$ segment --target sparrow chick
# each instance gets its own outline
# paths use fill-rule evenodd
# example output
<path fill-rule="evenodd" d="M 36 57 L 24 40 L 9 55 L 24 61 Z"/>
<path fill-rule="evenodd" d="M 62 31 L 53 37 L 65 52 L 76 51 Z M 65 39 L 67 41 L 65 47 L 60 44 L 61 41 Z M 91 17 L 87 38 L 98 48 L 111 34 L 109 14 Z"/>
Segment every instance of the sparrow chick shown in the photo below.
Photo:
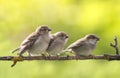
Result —
<path fill-rule="evenodd" d="M 73 51 L 77 57 L 78 56 L 81 55 L 82 56 L 86 56 L 91 55 L 92 51 L 95 49 L 97 41 L 99 41 L 100 38 L 97 36 L 93 34 L 88 34 L 90 35 L 86 35 L 85 37 L 78 40 L 70 45 L 67 49 L 67 51 Z"/>
<path fill-rule="evenodd" d="M 50 42 L 48 47 L 46 51 L 47 51 L 49 55 L 56 55 L 61 52 L 64 48 L 64 47 L 68 40 L 68 35 L 64 32 L 58 32 L 54 34 L 53 34 Z"/>
<path fill-rule="evenodd" d="M 21 44 L 19 48 L 15 49 L 12 53 L 13 53 L 18 50 L 19 50 L 19 51 L 18 55 L 21 56 L 23 56 L 21 55 L 27 51 L 27 53 L 30 55 L 28 56 L 33 55 L 38 55 L 42 53 L 43 52 L 45 52 L 49 44 L 50 40 L 50 33 L 51 29 L 49 28 L 47 27 L 49 26 L 43 25 L 42 25 L 38 27 L 35 32 L 34 32 L 27 37 Z"/>

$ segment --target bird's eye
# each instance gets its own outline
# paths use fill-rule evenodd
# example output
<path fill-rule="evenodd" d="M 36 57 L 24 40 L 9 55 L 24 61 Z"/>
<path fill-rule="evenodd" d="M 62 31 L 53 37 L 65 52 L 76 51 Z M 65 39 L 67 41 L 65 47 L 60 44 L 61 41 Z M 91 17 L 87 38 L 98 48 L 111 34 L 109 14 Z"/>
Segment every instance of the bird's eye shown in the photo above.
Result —
<path fill-rule="evenodd" d="M 92 39 L 96 38 L 92 36 L 91 36 Z"/>
<path fill-rule="evenodd" d="M 41 31 L 46 31 L 46 29 L 41 29 Z"/>
<path fill-rule="evenodd" d="M 64 37 L 64 35 L 61 35 L 61 37 Z"/>
<path fill-rule="evenodd" d="M 96 39 L 96 37 L 92 37 L 95 39 Z"/>
<path fill-rule="evenodd" d="M 96 38 L 93 36 L 88 37 L 91 39 L 92 39 Z"/>

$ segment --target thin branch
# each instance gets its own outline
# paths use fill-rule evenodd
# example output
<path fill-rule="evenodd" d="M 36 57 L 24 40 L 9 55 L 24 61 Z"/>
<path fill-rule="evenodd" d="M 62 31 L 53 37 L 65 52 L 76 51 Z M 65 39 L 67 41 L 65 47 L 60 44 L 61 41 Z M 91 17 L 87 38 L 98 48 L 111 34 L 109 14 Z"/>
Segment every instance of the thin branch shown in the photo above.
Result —
<path fill-rule="evenodd" d="M 115 48 L 116 54 L 117 55 L 119 55 L 118 43 L 116 35 L 114 39 L 114 44 L 110 43 L 110 46 L 114 48 Z"/>
<path fill-rule="evenodd" d="M 109 55 L 109 59 L 105 58 L 108 56 L 106 55 L 97 55 L 95 56 L 66 56 L 68 57 L 64 56 L 45 56 L 47 57 L 43 56 L 45 57 L 41 56 L 34 56 L 28 57 L 26 56 L 22 57 L 22 60 L 16 60 L 19 61 L 32 60 L 50 60 L 48 61 L 53 60 L 87 60 L 91 59 L 100 60 L 120 60 L 120 56 L 113 55 Z M 14 59 L 19 58 L 20 57 L 10 56 L 2 56 L 4 57 L 0 57 L 0 61 L 14 61 L 12 60 L 16 61 Z"/>
<path fill-rule="evenodd" d="M 115 56 L 117 55 L 97 55 L 95 56 L 33 56 L 29 57 L 25 56 L 21 58 L 22 57 L 10 56 L 4 56 L 0 57 L 0 61 L 13 61 L 13 65 L 12 63 L 11 67 L 15 66 L 17 62 L 19 62 L 27 60 L 32 60 L 30 61 L 35 60 L 44 60 L 53 61 L 58 60 L 59 61 L 64 60 L 62 61 L 69 60 L 88 60 L 92 59 L 97 60 L 106 60 L 110 61 L 115 60 L 119 60 L 120 62 L 120 55 Z"/>

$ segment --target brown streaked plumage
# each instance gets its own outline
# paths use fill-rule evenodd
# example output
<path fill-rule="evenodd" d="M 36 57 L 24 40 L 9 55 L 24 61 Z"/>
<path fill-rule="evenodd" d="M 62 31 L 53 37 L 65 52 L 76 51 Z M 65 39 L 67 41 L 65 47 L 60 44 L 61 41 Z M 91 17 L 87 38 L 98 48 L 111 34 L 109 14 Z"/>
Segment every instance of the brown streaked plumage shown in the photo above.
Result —
<path fill-rule="evenodd" d="M 36 31 L 29 35 L 21 44 L 19 48 L 15 49 L 12 53 L 18 50 L 19 50 L 19 56 L 22 56 L 23 53 L 27 51 L 29 54 L 35 55 L 40 54 L 46 50 L 49 44 L 50 40 L 50 33 L 51 29 L 49 28 L 47 27 L 49 26 L 43 25 L 41 26 L 39 26 L 36 30 Z"/>
<path fill-rule="evenodd" d="M 89 34 L 85 36 L 85 37 L 78 40 L 73 43 L 69 46 L 68 45 L 67 51 L 72 51 L 77 55 L 90 55 L 95 48 L 96 46 L 97 41 L 99 41 L 99 37 L 93 34 Z"/>
<path fill-rule="evenodd" d="M 47 50 L 48 54 L 51 55 L 56 55 L 61 52 L 64 48 L 64 47 L 68 40 L 68 35 L 64 32 L 58 32 L 54 34 L 53 35 L 50 42 L 48 47 Z"/>

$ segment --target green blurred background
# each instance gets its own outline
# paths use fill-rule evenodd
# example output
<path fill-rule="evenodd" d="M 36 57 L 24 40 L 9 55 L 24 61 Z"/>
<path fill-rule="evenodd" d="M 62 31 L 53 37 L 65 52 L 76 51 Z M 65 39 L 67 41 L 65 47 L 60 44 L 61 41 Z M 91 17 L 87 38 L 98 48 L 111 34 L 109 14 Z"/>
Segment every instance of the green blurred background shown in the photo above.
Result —
<path fill-rule="evenodd" d="M 97 34 L 101 39 L 101 40 L 98 44 L 95 51 L 94 52 L 95 55 L 101 55 L 105 53 L 114 54 L 114 49 L 109 46 L 109 43 L 114 41 L 113 40 L 114 36 L 117 36 L 120 42 L 120 0 L 0 0 L 0 56 L 17 55 L 9 53 L 15 48 L 19 46 L 22 41 L 25 37 L 36 29 L 39 25 L 44 24 L 48 25 L 53 29 L 52 33 L 54 33 L 58 31 L 64 31 L 68 34 L 70 38 L 66 47 L 71 43 L 89 33 Z M 79 61 L 73 60 L 75 61 L 26 61 L 19 63 L 13 68 L 9 66 L 13 63 L 11 62 L 5 62 L 1 61 L 0 64 L 0 78 L 108 78 L 119 78 L 120 74 L 120 62 L 118 61 L 111 61 L 111 62 L 99 60 L 87 60 Z"/>

